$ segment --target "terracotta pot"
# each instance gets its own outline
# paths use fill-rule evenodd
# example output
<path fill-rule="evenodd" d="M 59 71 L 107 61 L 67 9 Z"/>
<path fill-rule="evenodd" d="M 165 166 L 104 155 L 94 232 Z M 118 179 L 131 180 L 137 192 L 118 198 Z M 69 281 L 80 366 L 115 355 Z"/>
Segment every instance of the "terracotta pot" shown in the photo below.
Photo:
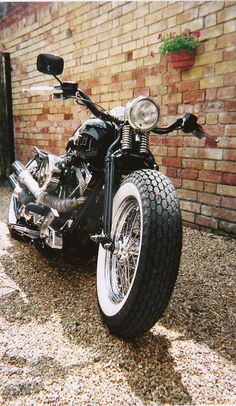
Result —
<path fill-rule="evenodd" d="M 182 50 L 184 51 L 175 52 L 167 54 L 167 60 L 171 62 L 172 66 L 176 69 L 182 70 L 186 70 L 192 67 L 194 62 L 195 53 L 189 53 L 188 51 Z"/>

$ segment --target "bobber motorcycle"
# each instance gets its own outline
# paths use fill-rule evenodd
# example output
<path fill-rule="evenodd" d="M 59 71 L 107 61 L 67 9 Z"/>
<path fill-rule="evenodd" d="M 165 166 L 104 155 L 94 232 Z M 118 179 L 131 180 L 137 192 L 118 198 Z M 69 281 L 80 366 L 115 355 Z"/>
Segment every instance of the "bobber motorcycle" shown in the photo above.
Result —
<path fill-rule="evenodd" d="M 35 87 L 27 90 L 36 92 L 49 91 L 58 99 L 73 98 L 78 104 L 82 104 L 92 113 L 91 117 L 80 125 L 68 142 L 63 156 L 58 156 L 34 147 L 34 157 L 24 166 L 20 161 L 15 161 L 12 166 L 13 170 L 10 180 L 13 190 L 9 211 L 8 226 L 12 237 L 24 237 L 33 242 L 36 248 L 45 255 L 49 256 L 68 248 L 75 241 L 79 252 L 91 254 L 93 247 L 98 247 L 97 260 L 97 296 L 102 318 L 112 334 L 128 339 L 142 335 L 151 328 L 162 315 L 168 304 L 176 281 L 181 254 L 182 232 L 181 214 L 179 200 L 171 181 L 159 171 L 153 156 L 149 149 L 149 133 L 164 135 L 175 130 L 191 133 L 200 138 L 206 135 L 194 116 L 188 113 L 166 128 L 158 128 L 159 107 L 151 98 L 140 96 L 127 103 L 126 107 L 119 107 L 107 112 L 95 103 L 79 88 L 77 83 L 61 81 L 58 76 L 63 72 L 64 62 L 61 57 L 50 54 L 40 54 L 37 59 L 37 69 L 42 73 L 51 75 L 60 83 L 53 87 Z"/>

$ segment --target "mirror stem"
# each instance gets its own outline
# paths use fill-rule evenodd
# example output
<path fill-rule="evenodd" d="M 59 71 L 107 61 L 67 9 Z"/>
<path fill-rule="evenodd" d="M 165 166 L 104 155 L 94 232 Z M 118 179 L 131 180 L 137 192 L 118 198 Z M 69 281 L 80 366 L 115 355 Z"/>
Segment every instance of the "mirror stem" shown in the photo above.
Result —
<path fill-rule="evenodd" d="M 61 84 L 59 85 L 63 85 L 63 83 L 57 76 L 52 73 L 53 77 Z"/>

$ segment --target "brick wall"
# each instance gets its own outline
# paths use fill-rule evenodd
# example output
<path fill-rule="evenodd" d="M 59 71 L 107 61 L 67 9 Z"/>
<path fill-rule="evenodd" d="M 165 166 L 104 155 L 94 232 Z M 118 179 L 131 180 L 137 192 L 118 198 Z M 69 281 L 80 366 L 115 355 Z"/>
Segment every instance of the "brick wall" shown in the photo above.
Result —
<path fill-rule="evenodd" d="M 236 180 L 235 149 L 236 132 L 235 89 L 236 76 L 235 69 L 235 25 L 236 1 L 188 1 L 182 2 L 146 1 L 142 2 L 120 2 L 16 3 L 8 12 L 7 16 L 0 21 L 0 43 L 4 44 L 12 59 L 15 132 L 17 158 L 25 161 L 30 155 L 34 144 L 57 153 L 62 153 L 67 139 L 80 121 L 87 117 L 87 112 L 70 101 L 53 101 L 47 96 L 27 96 L 20 90 L 37 84 L 55 84 L 54 80 L 37 72 L 34 64 L 39 52 L 53 52 L 65 57 L 64 80 L 77 80 L 82 88 L 97 102 L 108 108 L 122 104 L 140 94 L 151 95 L 161 106 L 162 124 L 167 124 L 186 112 L 193 112 L 211 135 L 221 137 L 218 147 L 214 148 L 211 143 L 178 133 L 165 137 L 151 136 L 152 149 L 162 171 L 170 177 L 177 188 L 180 196 L 184 221 L 195 227 L 236 234 Z M 166 60 L 157 53 L 157 33 L 162 32 L 182 32 L 185 28 L 201 31 L 202 43 L 198 49 L 193 68 L 184 72 L 175 71 Z M 154 58 L 149 56 L 150 50 L 155 53 Z"/>

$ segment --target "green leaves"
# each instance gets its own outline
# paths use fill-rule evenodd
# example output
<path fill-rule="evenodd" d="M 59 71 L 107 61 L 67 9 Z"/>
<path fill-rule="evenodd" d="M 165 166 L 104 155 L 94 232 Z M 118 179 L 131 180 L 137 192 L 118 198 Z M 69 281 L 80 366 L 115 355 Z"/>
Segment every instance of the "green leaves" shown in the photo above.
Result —
<path fill-rule="evenodd" d="M 195 49 L 199 46 L 199 42 L 198 41 L 197 36 L 190 36 L 186 39 L 183 34 L 179 34 L 181 35 L 176 35 L 171 37 L 167 35 L 162 36 L 162 44 L 159 50 L 160 54 L 167 54 L 173 52 L 178 52 L 184 50 L 188 51 L 189 53 L 193 53 Z"/>

